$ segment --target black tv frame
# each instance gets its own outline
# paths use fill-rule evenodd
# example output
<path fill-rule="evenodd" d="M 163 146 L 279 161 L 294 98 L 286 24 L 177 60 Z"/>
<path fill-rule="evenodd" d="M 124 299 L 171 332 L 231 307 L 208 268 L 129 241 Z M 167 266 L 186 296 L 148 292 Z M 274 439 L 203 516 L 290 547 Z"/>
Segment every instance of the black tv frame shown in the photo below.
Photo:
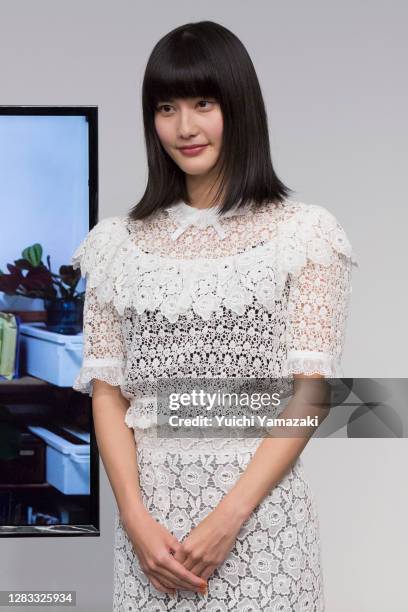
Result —
<path fill-rule="evenodd" d="M 0 525 L 0 537 L 69 537 L 100 536 L 100 498 L 99 475 L 99 457 L 92 415 L 92 400 L 89 396 L 88 403 L 90 423 L 90 513 L 91 523 L 87 525 Z M 89 189 L 89 230 L 98 222 L 98 110 L 98 106 L 53 106 L 31 105 L 0 105 L 0 116 L 15 115 L 83 116 L 88 124 L 89 139 L 88 137 L 89 151 L 88 159 L 89 171 L 88 183 Z"/>

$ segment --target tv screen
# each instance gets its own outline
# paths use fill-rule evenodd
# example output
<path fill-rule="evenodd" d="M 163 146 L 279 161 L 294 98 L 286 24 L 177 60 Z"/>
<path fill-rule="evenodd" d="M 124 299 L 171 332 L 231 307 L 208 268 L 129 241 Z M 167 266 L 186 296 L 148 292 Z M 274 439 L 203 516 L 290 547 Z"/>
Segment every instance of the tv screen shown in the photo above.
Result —
<path fill-rule="evenodd" d="M 0 468 L 0 536 L 99 535 L 99 462 L 92 420 L 91 398 L 71 389 L 81 365 L 84 281 L 70 264 L 73 253 L 88 231 L 97 221 L 98 204 L 97 107 L 1 106 L 0 111 Z"/>

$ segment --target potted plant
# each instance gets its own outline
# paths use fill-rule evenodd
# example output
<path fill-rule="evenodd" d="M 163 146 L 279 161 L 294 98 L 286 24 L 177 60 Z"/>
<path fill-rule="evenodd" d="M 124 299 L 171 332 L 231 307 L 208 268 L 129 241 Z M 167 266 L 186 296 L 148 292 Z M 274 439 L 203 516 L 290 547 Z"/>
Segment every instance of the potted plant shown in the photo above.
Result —
<path fill-rule="evenodd" d="M 47 258 L 47 267 L 42 261 L 43 250 L 41 244 L 36 243 L 22 250 L 22 258 L 15 260 L 14 264 L 6 264 L 10 274 L 0 271 L 0 291 L 8 295 L 17 295 L 32 298 L 43 298 L 46 315 L 46 328 L 52 331 L 63 334 L 76 334 L 82 331 L 83 317 L 83 307 L 85 291 L 78 292 L 76 288 L 81 276 L 79 269 L 75 270 L 71 265 L 60 265 L 59 274 L 52 273 L 49 254 Z"/>

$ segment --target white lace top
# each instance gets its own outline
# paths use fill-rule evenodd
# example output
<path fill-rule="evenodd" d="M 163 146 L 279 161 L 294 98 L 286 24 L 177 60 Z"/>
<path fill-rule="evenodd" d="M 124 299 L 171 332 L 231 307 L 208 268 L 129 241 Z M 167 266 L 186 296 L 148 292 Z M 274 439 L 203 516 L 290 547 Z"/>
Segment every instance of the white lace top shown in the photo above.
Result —
<path fill-rule="evenodd" d="M 87 279 L 84 309 L 84 348 L 82 365 L 73 389 L 92 395 L 92 382 L 95 378 L 120 387 L 130 404 L 125 420 L 129 427 L 144 429 L 155 425 L 154 386 L 155 378 L 210 377 L 274 377 L 318 373 L 328 377 L 342 376 L 341 361 L 351 289 L 352 264 L 358 265 L 344 230 L 332 213 L 322 206 L 302 203 L 288 198 L 282 203 L 234 209 L 218 218 L 218 208 L 196 209 L 182 201 L 146 219 L 133 221 L 124 215 L 103 219 L 91 230 L 74 253 L 72 263 Z"/>

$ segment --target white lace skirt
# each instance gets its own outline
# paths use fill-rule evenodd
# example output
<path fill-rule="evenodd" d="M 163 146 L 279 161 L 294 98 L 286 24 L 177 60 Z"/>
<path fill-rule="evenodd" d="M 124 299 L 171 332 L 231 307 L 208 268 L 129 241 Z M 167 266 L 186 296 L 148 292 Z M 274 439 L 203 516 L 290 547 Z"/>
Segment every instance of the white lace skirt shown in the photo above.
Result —
<path fill-rule="evenodd" d="M 201 610 L 216 612 L 238 611 L 243 612 L 267 611 L 272 612 L 324 612 L 324 600 L 318 518 L 315 501 L 300 457 L 287 474 L 257 506 L 238 534 L 235 544 L 223 562 L 208 579 L 208 595 L 202 596 L 191 591 L 176 591 L 176 598 L 157 590 L 141 569 L 132 545 L 116 511 L 115 524 L 113 612 L 164 611 L 191 612 Z M 151 514 L 181 541 L 218 503 L 234 484 L 249 462 L 262 438 L 228 439 L 160 439 L 135 429 L 141 490 L 144 504 Z"/>

